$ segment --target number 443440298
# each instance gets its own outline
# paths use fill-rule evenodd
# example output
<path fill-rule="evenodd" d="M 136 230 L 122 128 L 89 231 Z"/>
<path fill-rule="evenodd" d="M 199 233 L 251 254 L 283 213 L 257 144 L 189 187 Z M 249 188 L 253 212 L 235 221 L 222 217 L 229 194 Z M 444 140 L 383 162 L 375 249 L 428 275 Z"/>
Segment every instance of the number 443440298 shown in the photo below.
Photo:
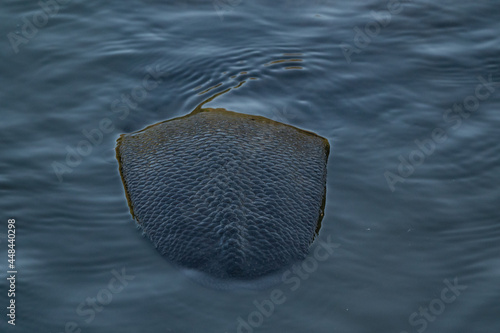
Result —
<path fill-rule="evenodd" d="M 15 268 L 15 240 L 16 236 L 15 223 L 15 219 L 9 219 L 8 222 L 8 257 L 9 269 L 14 270 Z"/>

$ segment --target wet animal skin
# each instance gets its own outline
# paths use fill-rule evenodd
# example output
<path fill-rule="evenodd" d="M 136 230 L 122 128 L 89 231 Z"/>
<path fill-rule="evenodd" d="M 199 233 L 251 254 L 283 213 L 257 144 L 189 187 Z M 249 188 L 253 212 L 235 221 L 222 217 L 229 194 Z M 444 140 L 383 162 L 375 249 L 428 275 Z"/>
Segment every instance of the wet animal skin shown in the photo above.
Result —
<path fill-rule="evenodd" d="M 177 265 L 197 270 L 218 278 L 252 279 L 279 270 L 296 261 L 304 258 L 319 228 L 323 214 L 326 190 L 326 167 L 329 151 L 329 142 L 316 134 L 265 118 L 218 109 L 198 109 L 186 116 L 162 122 L 133 133 L 120 135 L 116 150 L 122 179 L 132 215 L 161 254 Z"/>

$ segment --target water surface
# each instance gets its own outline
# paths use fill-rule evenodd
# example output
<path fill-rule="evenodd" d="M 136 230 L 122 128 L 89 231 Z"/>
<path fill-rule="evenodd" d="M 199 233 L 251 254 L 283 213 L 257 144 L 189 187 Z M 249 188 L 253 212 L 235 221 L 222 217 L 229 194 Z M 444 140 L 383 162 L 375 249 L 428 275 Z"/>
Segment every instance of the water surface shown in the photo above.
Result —
<path fill-rule="evenodd" d="M 44 21 L 38 3 L 6 2 L 1 13 L 1 113 L 0 206 L 3 220 L 17 218 L 17 327 L 0 322 L 1 332 L 153 332 L 398 332 L 498 332 L 500 328 L 500 232 L 499 215 L 500 133 L 500 84 L 480 85 L 483 81 L 499 82 L 500 16 L 496 3 L 410 1 L 390 8 L 385 1 L 344 2 L 332 1 L 151 1 L 95 3 L 70 0 Z M 308 267 L 312 273 L 291 273 L 272 287 L 229 290 L 206 288 L 166 261 L 137 230 L 128 209 L 113 150 L 118 136 L 163 120 L 187 114 L 200 103 L 222 92 L 204 106 L 263 116 L 314 132 L 330 140 L 326 211 L 318 241 L 339 244 L 326 259 Z M 25 40 L 14 49 L 7 36 L 17 31 Z M 36 33 L 23 26 L 40 16 Z M 258 308 L 276 300 L 273 311 Z M 3 308 L 7 303 L 5 291 L 0 297 Z M 3 258 L 0 268 L 5 273 L 7 262 Z M 2 237 L 0 246 L 6 249 L 6 239 Z M 455 293 L 448 288 L 457 282 Z"/>

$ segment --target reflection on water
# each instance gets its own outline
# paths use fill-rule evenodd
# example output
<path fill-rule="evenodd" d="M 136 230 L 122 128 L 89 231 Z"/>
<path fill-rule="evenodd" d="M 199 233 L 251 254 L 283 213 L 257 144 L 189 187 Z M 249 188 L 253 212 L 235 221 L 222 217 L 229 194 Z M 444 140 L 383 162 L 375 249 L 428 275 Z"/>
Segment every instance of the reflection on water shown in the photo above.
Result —
<path fill-rule="evenodd" d="M 57 12 L 53 1 L 35 3 L 7 2 L 0 14 L 4 33 L 1 96 L 2 104 L 0 177 L 1 207 L 5 219 L 16 218 L 17 228 L 18 293 L 17 332 L 61 332 L 79 329 L 94 332 L 238 332 L 238 328 L 260 332 L 348 331 L 365 332 L 498 332 L 500 262 L 498 257 L 500 232 L 498 208 L 500 162 L 499 130 L 499 15 L 494 3 L 410 1 L 402 2 L 373 1 L 357 3 L 286 1 L 168 1 L 143 0 L 126 6 L 121 3 L 58 2 Z M 331 142 L 325 216 L 318 240 L 341 245 L 303 279 L 289 267 L 301 285 L 279 283 L 273 287 L 249 290 L 217 290 L 200 285 L 164 260 L 137 231 L 129 214 L 114 155 L 114 145 L 119 134 L 132 132 L 163 120 L 185 115 L 206 100 L 205 106 L 263 116 L 320 134 Z M 119 294 L 109 288 L 109 282 L 123 268 L 133 278 Z M 314 251 L 305 267 L 312 270 Z M 6 261 L 0 261 L 0 269 L 5 270 Z"/>

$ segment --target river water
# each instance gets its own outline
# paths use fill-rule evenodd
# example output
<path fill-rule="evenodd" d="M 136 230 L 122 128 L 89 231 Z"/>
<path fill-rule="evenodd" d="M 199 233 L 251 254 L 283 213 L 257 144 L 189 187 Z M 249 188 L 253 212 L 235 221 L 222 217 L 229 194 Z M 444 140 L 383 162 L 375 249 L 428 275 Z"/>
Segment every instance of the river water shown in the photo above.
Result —
<path fill-rule="evenodd" d="M 440 1 L 367 1 L 349 2 L 318 0 L 257 1 L 229 0 L 199 1 L 118 1 L 98 2 L 41 0 L 30 2 L 6 1 L 0 14 L 1 41 L 0 206 L 3 227 L 0 231 L 1 253 L 7 253 L 7 219 L 16 218 L 16 326 L 7 324 L 7 279 L 0 281 L 1 332 L 263 332 L 500 332 L 500 66 L 500 12 L 496 1 Z M 114 150 L 117 136 L 190 112 L 199 104 L 216 95 L 206 106 L 259 115 L 315 132 L 330 141 L 326 209 L 321 231 L 301 271 L 290 270 L 277 284 L 249 288 L 216 289 L 199 284 L 188 273 L 167 263 L 136 228 L 127 207 Z M 330 243 L 329 250 L 315 256 L 317 246 Z M 4 254 L 0 267 L 5 278 L 8 257 Z"/>

